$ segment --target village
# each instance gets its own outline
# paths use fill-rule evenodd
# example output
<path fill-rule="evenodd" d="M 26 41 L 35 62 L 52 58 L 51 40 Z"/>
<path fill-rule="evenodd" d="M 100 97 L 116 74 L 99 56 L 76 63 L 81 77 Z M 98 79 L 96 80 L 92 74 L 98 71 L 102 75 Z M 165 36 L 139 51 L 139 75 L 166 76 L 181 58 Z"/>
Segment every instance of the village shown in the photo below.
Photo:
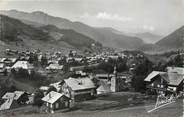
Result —
<path fill-rule="evenodd" d="M 50 114 L 63 112 L 74 111 L 77 109 L 89 110 L 99 110 L 115 108 L 119 107 L 120 108 L 134 107 L 144 105 L 148 102 L 157 102 L 156 107 L 160 104 L 158 97 L 173 99 L 178 99 L 183 97 L 184 68 L 168 64 L 164 70 L 159 70 L 160 66 L 154 66 L 141 52 L 121 51 L 105 52 L 85 55 L 79 54 L 74 50 L 70 50 L 69 53 L 64 55 L 60 52 L 51 53 L 41 52 L 40 49 L 29 51 L 30 50 L 22 51 L 7 49 L 4 51 L 5 57 L 0 58 L 0 99 L 0 112 L 10 112 L 17 109 L 20 111 L 28 106 L 31 108 L 37 107 L 37 113 L 50 113 Z M 180 53 L 177 55 L 184 55 Z"/>

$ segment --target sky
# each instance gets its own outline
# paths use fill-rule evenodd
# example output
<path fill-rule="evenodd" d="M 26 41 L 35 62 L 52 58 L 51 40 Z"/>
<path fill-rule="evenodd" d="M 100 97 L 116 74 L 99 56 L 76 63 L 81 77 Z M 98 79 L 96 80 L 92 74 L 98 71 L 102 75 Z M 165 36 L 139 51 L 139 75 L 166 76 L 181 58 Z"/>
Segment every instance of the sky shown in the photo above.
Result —
<path fill-rule="evenodd" d="M 170 33 L 180 27 L 184 25 L 184 0 L 0 0 L 0 10 L 9 10 L 14 9 L 27 12 L 42 11 L 50 15 L 59 17 L 66 18 L 72 21 L 78 21 L 82 22 L 91 26 L 102 27 L 110 27 L 114 28 L 123 32 L 130 33 L 149 32 L 154 33 L 160 35 L 166 35 Z"/>

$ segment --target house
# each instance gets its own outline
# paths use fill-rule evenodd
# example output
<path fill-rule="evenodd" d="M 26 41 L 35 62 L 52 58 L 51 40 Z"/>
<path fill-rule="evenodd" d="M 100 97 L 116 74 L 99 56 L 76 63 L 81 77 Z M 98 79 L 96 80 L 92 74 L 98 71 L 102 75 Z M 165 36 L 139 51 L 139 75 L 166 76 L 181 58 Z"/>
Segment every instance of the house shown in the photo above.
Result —
<path fill-rule="evenodd" d="M 169 82 L 167 90 L 171 92 L 173 92 L 180 93 L 178 92 L 183 91 L 183 86 L 184 82 L 183 84 L 184 80 L 184 75 L 183 74 L 173 73 L 168 73 Z"/>
<path fill-rule="evenodd" d="M 165 92 L 180 93 L 178 92 L 183 91 L 183 84 L 184 76 L 183 74 L 179 74 L 175 72 L 166 72 L 154 71 L 152 72 L 146 77 L 144 81 L 146 82 L 146 88 L 152 90 L 150 91 L 154 91 L 156 93 L 167 93 Z"/>
<path fill-rule="evenodd" d="M 146 83 L 146 88 L 151 90 L 153 92 L 157 93 L 159 91 L 164 92 L 162 91 L 166 91 L 167 87 L 167 85 L 169 81 L 167 77 L 168 77 L 166 72 L 154 71 L 152 71 L 144 80 Z"/>
<path fill-rule="evenodd" d="M 0 110 L 5 110 L 20 107 L 18 106 L 26 104 L 26 101 L 28 101 L 28 96 L 26 92 L 22 91 L 14 91 L 16 92 L 11 93 L 13 92 L 8 92 L 1 98 L 6 101 L 0 106 Z"/>
<path fill-rule="evenodd" d="M 18 70 L 21 68 L 27 70 L 28 70 L 29 74 L 34 68 L 32 64 L 31 64 L 27 61 L 18 61 L 11 67 L 17 71 Z"/>
<path fill-rule="evenodd" d="M 96 87 L 92 80 L 91 79 L 87 77 L 83 78 L 70 78 L 72 77 L 69 78 L 64 80 L 64 84 L 63 82 L 61 89 L 65 95 L 69 97 L 75 102 L 75 101 L 79 101 L 89 99 L 93 97 L 94 95 L 95 97 L 96 91 Z"/>
<path fill-rule="evenodd" d="M 46 70 L 52 71 L 56 71 L 61 70 L 63 69 L 63 65 L 58 65 L 60 64 L 52 63 L 54 64 L 50 64 L 47 68 L 46 66 Z"/>
<path fill-rule="evenodd" d="M 42 98 L 42 101 L 44 101 L 45 111 L 47 112 L 54 113 L 55 110 L 63 109 L 68 108 L 70 108 L 70 98 L 66 96 L 63 94 L 53 91 L 52 91 L 50 92 L 46 95 L 46 96 Z"/>
<path fill-rule="evenodd" d="M 167 67 L 167 72 L 170 72 L 168 73 L 172 72 L 173 73 L 184 74 L 184 68 L 182 67 Z"/>

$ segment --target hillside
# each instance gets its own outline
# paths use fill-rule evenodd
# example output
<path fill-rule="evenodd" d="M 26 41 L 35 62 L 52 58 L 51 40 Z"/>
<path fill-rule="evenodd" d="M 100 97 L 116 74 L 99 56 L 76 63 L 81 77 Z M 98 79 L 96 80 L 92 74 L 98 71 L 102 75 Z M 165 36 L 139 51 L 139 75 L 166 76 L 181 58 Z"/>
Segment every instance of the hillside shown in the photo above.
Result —
<path fill-rule="evenodd" d="M 130 49 L 136 49 L 143 45 L 144 43 L 140 38 L 128 36 L 124 35 L 124 34 L 113 29 L 105 28 L 96 28 L 97 31 L 102 35 L 104 35 L 104 40 L 100 39 L 105 43 L 106 43 L 107 46 L 118 48 L 127 49 L 127 48 Z M 105 40 L 106 39 L 108 40 Z"/>
<path fill-rule="evenodd" d="M 41 29 L 45 32 L 48 32 L 50 36 L 51 36 L 57 41 L 62 41 L 67 42 L 67 43 L 76 47 L 80 49 L 82 47 L 91 48 L 92 44 L 94 44 L 101 47 L 102 46 L 101 44 L 86 36 L 74 31 L 75 30 L 67 29 L 60 29 L 55 26 L 51 25 L 45 25 L 47 26 L 43 26 L 39 28 Z"/>
<path fill-rule="evenodd" d="M 184 26 L 181 27 L 172 33 L 162 39 L 155 44 L 163 48 L 168 49 L 173 49 L 184 48 Z"/>
<path fill-rule="evenodd" d="M 14 41 L 19 41 L 19 42 L 23 40 L 20 38 L 26 38 L 36 40 L 43 40 L 45 41 L 50 39 L 48 38 L 51 38 L 48 34 L 39 29 L 37 29 L 29 25 L 27 25 L 16 19 L 10 18 L 6 16 L 0 15 L 1 19 L 2 24 L 1 22 L 0 26 L 1 32 L 0 40 L 3 41 L 7 42 Z"/>
<path fill-rule="evenodd" d="M 71 49 L 75 49 L 83 51 L 87 49 L 87 50 L 91 50 L 91 45 L 95 43 L 96 43 L 96 45 L 101 47 L 101 44 L 88 37 L 76 32 L 72 30 L 61 30 L 57 28 L 54 26 L 47 26 L 39 28 L 34 27 L 30 25 L 25 24 L 21 21 L 13 18 L 7 17 L 9 16 L 0 15 L 1 19 L 0 29 L 0 43 L 1 47 L 0 48 L 2 50 L 6 48 L 19 49 L 36 49 L 38 48 L 44 51 L 48 51 L 60 50 L 65 51 Z"/>
<path fill-rule="evenodd" d="M 92 27 L 80 22 L 71 22 L 70 20 L 58 17 L 51 16 L 45 13 L 38 11 L 30 13 L 23 12 L 14 10 L 10 10 L 8 11 L 0 11 L 0 13 L 5 14 L 11 17 L 12 17 L 25 21 L 30 24 L 30 22 L 35 22 L 40 24 L 49 25 L 54 25 L 61 29 L 71 29 L 77 32 L 87 36 L 101 43 L 105 46 L 116 48 L 131 49 L 135 49 L 143 44 L 143 42 L 141 39 L 123 35 L 124 34 L 117 33 L 117 31 L 108 30 L 105 28 L 98 28 Z M 26 21 L 31 21 L 29 22 Z"/>
<path fill-rule="evenodd" d="M 148 32 L 142 32 L 144 33 L 140 33 L 132 34 L 135 36 L 142 39 L 143 41 L 144 39 L 144 42 L 149 44 L 153 44 L 160 40 L 162 38 L 164 38 L 162 36 L 158 35 Z"/>

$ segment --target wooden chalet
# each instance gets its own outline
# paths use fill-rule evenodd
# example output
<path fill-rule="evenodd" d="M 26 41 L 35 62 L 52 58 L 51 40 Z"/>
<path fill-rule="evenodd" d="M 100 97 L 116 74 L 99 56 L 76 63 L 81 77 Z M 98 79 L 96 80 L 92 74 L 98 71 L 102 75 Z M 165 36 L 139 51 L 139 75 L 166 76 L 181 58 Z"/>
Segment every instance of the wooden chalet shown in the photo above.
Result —
<path fill-rule="evenodd" d="M 70 98 L 66 96 L 63 94 L 53 91 L 49 92 L 46 96 L 42 98 L 42 101 L 44 101 L 44 105 L 43 106 L 45 107 L 45 111 L 50 113 L 54 113 L 54 111 L 61 109 L 71 108 L 70 107 Z"/>

